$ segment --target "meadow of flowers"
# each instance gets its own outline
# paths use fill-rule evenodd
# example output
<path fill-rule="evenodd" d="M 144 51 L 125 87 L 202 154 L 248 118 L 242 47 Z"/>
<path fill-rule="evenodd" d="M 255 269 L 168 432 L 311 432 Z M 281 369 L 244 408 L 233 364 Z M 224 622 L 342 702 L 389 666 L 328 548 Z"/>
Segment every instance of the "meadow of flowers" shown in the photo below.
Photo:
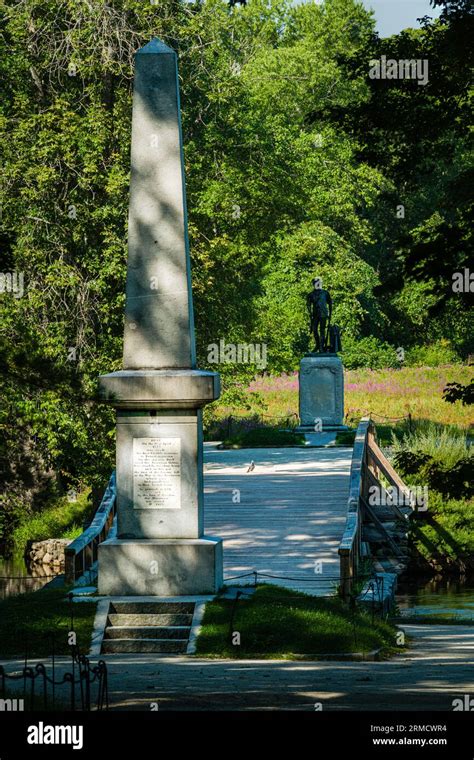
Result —
<path fill-rule="evenodd" d="M 345 412 L 347 424 L 355 425 L 361 417 L 370 413 L 376 421 L 386 418 L 401 418 L 411 414 L 414 419 L 456 426 L 465 429 L 469 428 L 474 422 L 474 414 L 472 407 L 464 406 L 459 402 L 452 404 L 445 402 L 442 397 L 443 390 L 449 382 L 469 383 L 473 374 L 472 367 L 458 364 L 435 367 L 409 367 L 398 369 L 371 370 L 367 369 L 350 370 L 345 372 Z M 260 377 L 254 380 L 249 387 L 249 391 L 256 393 L 264 402 L 264 414 L 275 418 L 284 417 L 298 412 L 298 373 L 285 375 Z M 255 413 L 263 411 L 255 405 Z M 230 411 L 239 414 L 242 410 L 235 409 Z"/>

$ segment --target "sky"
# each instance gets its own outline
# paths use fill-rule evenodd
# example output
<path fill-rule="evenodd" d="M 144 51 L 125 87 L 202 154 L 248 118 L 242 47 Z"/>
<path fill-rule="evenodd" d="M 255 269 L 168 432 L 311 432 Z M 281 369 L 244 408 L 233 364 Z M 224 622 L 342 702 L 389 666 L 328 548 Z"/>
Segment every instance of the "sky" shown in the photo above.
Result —
<path fill-rule="evenodd" d="M 439 16 L 441 11 L 439 7 L 433 9 L 428 0 L 362 0 L 363 5 L 375 11 L 376 27 L 381 37 L 386 37 L 395 34 L 408 27 L 412 27 L 417 28 L 419 25 L 416 19 L 425 15 L 435 18 Z"/>

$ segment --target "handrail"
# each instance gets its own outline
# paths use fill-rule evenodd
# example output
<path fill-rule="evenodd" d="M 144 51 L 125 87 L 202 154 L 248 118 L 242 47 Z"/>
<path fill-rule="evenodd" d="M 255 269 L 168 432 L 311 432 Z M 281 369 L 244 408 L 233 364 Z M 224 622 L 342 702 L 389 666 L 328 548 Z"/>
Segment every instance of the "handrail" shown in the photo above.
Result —
<path fill-rule="evenodd" d="M 375 439 L 375 431 L 373 423 L 369 418 L 362 418 L 358 426 L 354 442 L 351 465 L 349 486 L 348 507 L 345 530 L 339 546 L 341 587 L 341 592 L 344 599 L 348 599 L 352 591 L 353 580 L 356 575 L 361 551 L 362 522 L 361 507 L 361 498 L 366 496 L 366 489 L 365 466 L 367 462 L 367 448 L 369 435 Z"/>
<path fill-rule="evenodd" d="M 113 471 L 101 502 L 89 527 L 77 538 L 65 548 L 65 580 L 66 584 L 74 583 L 78 577 L 86 572 L 94 563 L 97 559 L 97 547 L 106 537 L 112 525 L 116 509 L 116 478 L 115 471 Z"/>
<path fill-rule="evenodd" d="M 365 513 L 376 524 L 396 556 L 401 556 L 401 552 L 371 507 L 369 497 L 370 489 L 375 486 L 381 493 L 385 489 L 380 482 L 380 472 L 384 475 L 390 483 L 398 489 L 413 509 L 410 490 L 401 479 L 383 453 L 377 443 L 376 428 L 369 416 L 360 420 L 356 433 L 351 464 L 347 515 L 345 529 L 338 550 L 340 562 L 341 594 L 347 601 L 351 596 L 361 554 L 363 521 Z M 408 517 L 394 502 L 389 504 L 395 518 L 405 523 Z"/>

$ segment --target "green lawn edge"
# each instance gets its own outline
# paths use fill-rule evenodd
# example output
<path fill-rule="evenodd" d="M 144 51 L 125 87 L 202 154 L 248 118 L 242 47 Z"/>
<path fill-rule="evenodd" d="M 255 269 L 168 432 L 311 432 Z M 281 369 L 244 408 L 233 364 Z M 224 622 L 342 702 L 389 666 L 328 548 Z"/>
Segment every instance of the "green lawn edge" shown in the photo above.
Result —
<path fill-rule="evenodd" d="M 401 648 L 396 646 L 396 629 L 391 623 L 374 618 L 362 611 L 353 611 L 337 597 L 316 597 L 277 586 L 263 584 L 256 587 L 255 594 L 237 601 L 221 596 L 207 603 L 196 644 L 195 656 L 216 659 L 299 659 L 307 654 L 308 659 L 330 655 L 362 655 L 379 650 L 379 656 L 388 655 Z"/>

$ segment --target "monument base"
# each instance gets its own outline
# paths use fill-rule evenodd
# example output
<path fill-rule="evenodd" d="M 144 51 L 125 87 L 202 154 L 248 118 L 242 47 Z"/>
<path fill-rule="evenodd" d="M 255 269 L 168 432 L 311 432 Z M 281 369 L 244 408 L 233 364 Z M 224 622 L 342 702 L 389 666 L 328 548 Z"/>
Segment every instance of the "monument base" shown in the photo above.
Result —
<path fill-rule="evenodd" d="M 153 595 L 160 596 L 201 595 L 218 593 L 223 583 L 223 564 L 222 539 L 204 536 L 196 539 L 110 539 L 100 544 L 98 548 L 99 571 L 98 578 L 98 591 L 100 595 L 123 596 L 140 596 Z"/>
<path fill-rule="evenodd" d="M 344 391 L 343 366 L 340 358 L 334 354 L 308 354 L 301 360 L 299 376 L 299 404 L 300 430 L 304 432 L 331 431 L 348 429 L 343 425 L 344 411 Z"/>
<path fill-rule="evenodd" d="M 332 432 L 336 433 L 341 432 L 345 432 L 351 430 L 347 425 L 340 424 L 342 425 L 323 425 L 322 430 L 319 432 L 326 433 Z M 315 430 L 314 424 L 312 425 L 301 425 L 295 428 L 295 432 L 306 434 L 318 434 Z"/>

